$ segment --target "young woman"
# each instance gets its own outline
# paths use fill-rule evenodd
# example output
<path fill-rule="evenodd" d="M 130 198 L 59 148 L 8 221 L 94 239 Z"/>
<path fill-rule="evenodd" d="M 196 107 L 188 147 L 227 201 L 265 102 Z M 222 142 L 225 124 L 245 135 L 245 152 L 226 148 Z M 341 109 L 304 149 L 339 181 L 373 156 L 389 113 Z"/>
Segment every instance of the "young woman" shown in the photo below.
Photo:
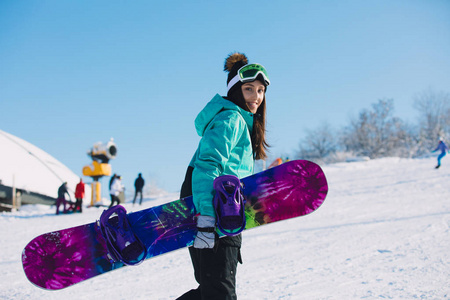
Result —
<path fill-rule="evenodd" d="M 227 97 L 215 96 L 199 114 L 195 120 L 195 126 L 198 134 L 202 137 L 198 147 L 189 165 L 184 182 L 181 189 L 181 198 L 192 195 L 195 207 L 199 214 L 197 221 L 198 232 L 193 245 L 189 250 L 194 269 L 195 280 L 199 283 L 199 287 L 184 294 L 179 299 L 237 299 L 235 287 L 236 281 L 236 271 L 238 262 L 242 263 L 240 251 L 242 238 L 240 234 L 232 237 L 225 237 L 216 242 L 214 233 L 215 223 L 215 212 L 212 204 L 214 195 L 213 182 L 216 177 L 223 175 L 234 175 L 241 179 L 253 174 L 254 160 L 265 158 L 268 145 L 265 139 L 265 124 L 266 104 L 265 95 L 267 87 L 270 83 L 267 73 L 263 66 L 258 64 L 249 64 L 246 55 L 239 53 L 233 53 L 226 58 L 224 71 L 229 72 L 227 82 L 228 87 Z"/>

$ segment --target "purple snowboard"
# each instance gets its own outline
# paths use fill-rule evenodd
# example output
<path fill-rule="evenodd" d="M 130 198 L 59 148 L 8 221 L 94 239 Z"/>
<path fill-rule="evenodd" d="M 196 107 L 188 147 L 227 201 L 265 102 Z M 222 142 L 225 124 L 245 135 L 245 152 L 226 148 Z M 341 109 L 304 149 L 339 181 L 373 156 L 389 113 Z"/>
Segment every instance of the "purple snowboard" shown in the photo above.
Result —
<path fill-rule="evenodd" d="M 55 290 L 62 289 L 88 279 L 124 266 L 122 262 L 112 262 L 109 257 L 105 240 L 96 221 L 89 224 L 43 234 L 30 241 L 23 251 L 22 256 L 23 268 L 28 279 L 37 286 L 49 290 Z M 289 161 L 281 165 L 242 179 L 244 185 L 243 194 L 247 201 L 245 206 L 246 222 L 246 230 L 255 227 L 274 222 L 301 216 L 311 213 L 323 203 L 328 190 L 327 182 L 324 173 L 317 164 L 303 160 Z M 196 213 L 191 196 L 176 201 L 136 212 L 127 214 L 129 222 L 135 233 L 145 245 L 148 251 L 146 259 L 178 249 L 192 245 L 196 232 L 196 225 L 193 217 Z"/>

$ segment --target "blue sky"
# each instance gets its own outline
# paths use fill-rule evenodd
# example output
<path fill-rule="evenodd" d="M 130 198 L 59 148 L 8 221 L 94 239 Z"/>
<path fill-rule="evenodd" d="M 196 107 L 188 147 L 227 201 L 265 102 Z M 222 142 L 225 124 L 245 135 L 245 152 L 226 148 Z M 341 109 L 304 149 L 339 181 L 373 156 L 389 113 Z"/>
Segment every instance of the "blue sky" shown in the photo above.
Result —
<path fill-rule="evenodd" d="M 81 176 L 82 167 L 92 162 L 85 152 L 97 141 L 107 142 L 113 136 L 118 148 L 118 157 L 110 162 L 114 172 L 121 174 L 129 191 L 139 171 L 148 180 L 169 191 L 178 191 L 187 166 L 199 140 L 193 124 L 196 115 L 216 93 L 226 94 L 226 74 L 223 70 L 224 59 L 232 51 L 245 52 L 251 61 L 263 64 L 268 70 L 272 84 L 267 91 L 268 121 L 268 137 L 271 147 L 270 160 L 283 154 L 293 157 L 306 131 L 327 122 L 337 129 L 347 124 L 359 111 L 384 98 L 394 99 L 395 114 L 406 121 L 414 122 L 417 114 L 413 107 L 413 96 L 427 89 L 450 92 L 450 2 L 445 0 L 415 1 L 121 1 L 32 1 L 2 0 L 0 6 L 0 129 L 26 140 L 45 150 Z"/>

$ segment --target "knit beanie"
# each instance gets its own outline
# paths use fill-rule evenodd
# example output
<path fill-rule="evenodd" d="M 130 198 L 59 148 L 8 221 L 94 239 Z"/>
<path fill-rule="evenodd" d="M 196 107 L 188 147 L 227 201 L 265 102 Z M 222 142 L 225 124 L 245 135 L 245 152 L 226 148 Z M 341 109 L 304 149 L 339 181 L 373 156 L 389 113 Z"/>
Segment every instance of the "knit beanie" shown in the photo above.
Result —
<path fill-rule="evenodd" d="M 236 76 L 239 69 L 244 66 L 248 64 L 248 59 L 245 54 L 237 52 L 231 54 L 226 58 L 224 67 L 224 71 L 229 72 L 227 79 L 227 85 L 229 84 L 232 79 Z M 242 83 L 239 81 L 228 91 L 227 96 L 230 97 L 233 92 L 237 89 L 241 90 Z"/>
<path fill-rule="evenodd" d="M 231 54 L 226 58 L 224 67 L 224 71 L 229 73 L 227 79 L 227 86 L 231 80 L 236 76 L 239 69 L 247 64 L 248 64 L 248 60 L 245 54 L 236 52 Z M 228 90 L 226 99 L 234 103 L 243 109 L 249 112 L 249 110 L 245 102 L 241 88 L 242 82 L 238 81 Z"/>

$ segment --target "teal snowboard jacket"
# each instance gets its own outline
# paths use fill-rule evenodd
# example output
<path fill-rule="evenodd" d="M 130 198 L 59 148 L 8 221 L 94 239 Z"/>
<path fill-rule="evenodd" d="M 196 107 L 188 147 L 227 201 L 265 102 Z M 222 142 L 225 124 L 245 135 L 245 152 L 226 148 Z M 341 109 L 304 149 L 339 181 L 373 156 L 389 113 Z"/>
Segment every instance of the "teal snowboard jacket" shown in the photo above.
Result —
<path fill-rule="evenodd" d="M 240 108 L 240 107 L 216 94 L 213 98 L 198 115 L 195 120 L 195 125 L 197 133 L 202 137 L 196 152 L 189 165 L 194 168 L 192 176 L 192 191 L 194 204 L 198 212 L 202 215 L 215 217 L 215 212 L 213 206 L 213 201 L 214 193 L 213 182 L 216 177 L 223 175 L 234 175 L 241 179 L 253 174 L 254 164 L 254 159 L 251 141 L 251 136 L 253 125 L 253 114 Z"/>

